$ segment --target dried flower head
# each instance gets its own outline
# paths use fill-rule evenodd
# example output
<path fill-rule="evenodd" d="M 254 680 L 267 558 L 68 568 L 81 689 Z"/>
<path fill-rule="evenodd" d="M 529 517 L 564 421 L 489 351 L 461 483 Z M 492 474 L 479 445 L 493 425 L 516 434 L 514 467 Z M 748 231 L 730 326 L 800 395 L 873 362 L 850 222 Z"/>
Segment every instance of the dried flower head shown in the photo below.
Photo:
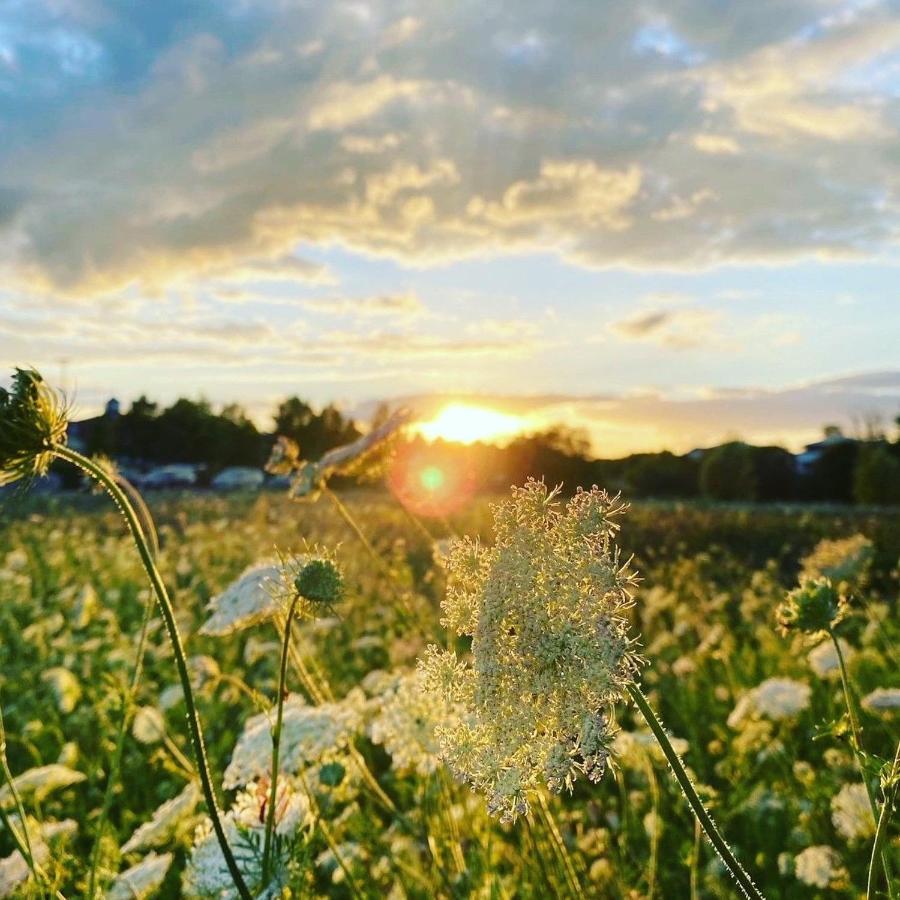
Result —
<path fill-rule="evenodd" d="M 784 635 L 794 632 L 817 634 L 823 631 L 830 631 L 843 617 L 846 611 L 846 601 L 835 589 L 830 579 L 823 577 L 816 578 L 802 578 L 799 587 L 789 592 L 782 603 L 776 608 L 776 618 L 779 629 Z"/>
<path fill-rule="evenodd" d="M 635 577 L 621 561 L 613 539 L 618 527 L 614 520 L 627 508 L 602 490 L 580 491 L 562 509 L 544 484 L 530 479 L 523 488 L 514 488 L 510 499 L 494 506 L 495 544 L 490 549 L 468 539 L 454 542 L 448 560 L 448 594 L 442 605 L 445 624 L 461 635 L 472 636 L 472 663 L 458 660 L 455 654 L 431 646 L 420 663 L 426 690 L 462 708 L 461 720 L 435 730 L 442 757 L 456 774 L 489 797 L 488 809 L 509 822 L 528 811 L 527 793 L 542 784 L 557 792 L 570 787 L 579 772 L 595 782 L 603 776 L 613 735 L 606 709 L 623 695 L 641 666 L 622 614 L 631 604 Z"/>
<path fill-rule="evenodd" d="M 67 409 L 61 396 L 49 387 L 37 371 L 16 368 L 10 390 L 0 388 L 0 486 L 22 479 L 28 479 L 45 475 L 53 458 L 52 445 L 65 443 L 68 423 Z"/>

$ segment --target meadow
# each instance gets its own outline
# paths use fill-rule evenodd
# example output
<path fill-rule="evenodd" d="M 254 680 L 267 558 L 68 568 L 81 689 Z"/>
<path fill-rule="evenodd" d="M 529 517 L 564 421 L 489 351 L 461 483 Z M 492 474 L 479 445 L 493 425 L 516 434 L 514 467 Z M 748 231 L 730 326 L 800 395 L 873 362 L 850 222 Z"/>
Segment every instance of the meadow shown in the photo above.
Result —
<path fill-rule="evenodd" d="M 507 823 L 489 815 L 484 796 L 457 782 L 438 758 L 434 704 L 416 691 L 415 667 L 429 643 L 466 650 L 440 623 L 447 586 L 446 539 L 457 533 L 492 539 L 491 499 L 482 498 L 443 521 L 415 519 L 386 493 L 373 488 L 300 503 L 276 493 L 248 496 L 159 494 L 148 497 L 159 532 L 159 566 L 171 594 L 213 772 L 233 835 L 242 834 L 241 866 L 257 866 L 269 797 L 258 748 L 270 750 L 268 711 L 278 695 L 283 619 L 264 621 L 217 635 L 200 633 L 210 616 L 209 603 L 255 562 L 326 549 L 343 575 L 341 599 L 292 625 L 280 785 L 274 811 L 278 883 L 261 897 L 735 897 L 736 889 L 700 830 L 639 712 L 618 702 L 607 770 L 596 784 L 582 777 L 560 793 L 532 791 L 529 815 Z M 775 612 L 802 573 L 829 572 L 850 603 L 837 630 L 858 705 L 867 776 L 873 786 L 898 744 L 900 677 L 896 653 L 900 513 L 875 510 L 640 504 L 625 513 L 616 542 L 641 578 L 626 616 L 647 661 L 640 680 L 712 814 L 763 895 L 770 898 L 863 897 L 876 825 L 861 783 L 836 656 L 828 636 L 778 632 Z M 22 498 L 6 505 L 0 536 L 0 691 L 9 768 L 26 814 L 44 883 L 30 877 L 7 829 L 0 833 L 0 896 L 88 896 L 92 868 L 97 895 L 112 897 L 237 896 L 210 840 L 171 649 L 137 554 L 119 515 L 104 496 Z M 132 705 L 127 704 L 146 609 L 150 609 L 145 654 Z M 125 709 L 129 715 L 117 778 L 106 795 Z M 899 872 L 896 828 L 883 845 Z M 3 787 L 0 800 L 15 822 L 11 791 Z M 886 896 L 883 878 L 871 896 Z"/>

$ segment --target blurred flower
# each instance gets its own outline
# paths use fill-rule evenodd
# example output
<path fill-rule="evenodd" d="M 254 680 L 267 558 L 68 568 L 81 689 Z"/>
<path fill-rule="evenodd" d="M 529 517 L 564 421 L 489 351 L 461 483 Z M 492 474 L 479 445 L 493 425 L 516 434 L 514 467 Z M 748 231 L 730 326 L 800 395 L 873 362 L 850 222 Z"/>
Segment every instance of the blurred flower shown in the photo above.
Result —
<path fill-rule="evenodd" d="M 49 684 L 53 692 L 58 709 L 64 714 L 69 714 L 74 710 L 82 694 L 80 683 L 74 674 L 65 667 L 53 667 L 43 672 L 41 676 L 41 681 Z"/>
<path fill-rule="evenodd" d="M 842 618 L 846 609 L 846 600 L 839 595 L 828 578 L 824 577 L 813 578 L 803 577 L 799 587 L 789 592 L 782 603 L 776 608 L 776 619 L 780 630 L 784 635 L 794 631 L 811 634 L 831 630 Z"/>
<path fill-rule="evenodd" d="M 77 823 L 70 819 L 57 822 L 47 822 L 40 824 L 28 818 L 28 829 L 34 861 L 40 866 L 46 865 L 51 852 L 48 842 L 56 838 L 63 838 L 73 835 L 77 830 Z M 31 871 L 25 859 L 17 849 L 10 856 L 0 859 L 0 898 L 23 896 L 20 889 L 31 878 Z M 13 823 L 21 832 L 22 824 L 18 817 L 12 816 Z"/>
<path fill-rule="evenodd" d="M 210 601 L 208 608 L 212 614 L 200 629 L 200 634 L 223 636 L 270 619 L 279 610 L 271 588 L 278 582 L 280 574 L 279 566 L 271 560 L 249 566 L 227 589 Z"/>
<path fill-rule="evenodd" d="M 809 653 L 807 658 L 811 668 L 818 677 L 823 678 L 839 673 L 840 665 L 837 652 L 832 640 L 828 639 L 819 644 Z M 839 642 L 845 661 L 849 661 L 854 654 L 853 649 L 841 638 Z"/>
<path fill-rule="evenodd" d="M 396 677 L 390 685 L 386 685 L 377 701 L 377 710 L 369 726 L 369 735 L 373 743 L 382 744 L 391 756 L 393 767 L 402 773 L 414 772 L 423 776 L 435 771 L 439 764 L 439 748 L 435 734 L 435 726 L 439 723 L 446 727 L 452 727 L 452 721 L 459 715 L 459 711 L 439 698 L 422 692 L 422 674 L 415 670 Z"/>
<path fill-rule="evenodd" d="M 851 842 L 870 838 L 874 835 L 875 823 L 865 785 L 858 783 L 844 785 L 831 801 L 832 819 L 834 826 L 841 835 Z"/>
<path fill-rule="evenodd" d="M 858 585 L 867 573 L 874 555 L 874 544 L 861 533 L 844 539 L 820 541 L 809 555 L 802 560 L 802 574 L 812 578 L 823 576 L 836 583 L 847 582 L 853 585 Z"/>
<path fill-rule="evenodd" d="M 876 688 L 862 699 L 862 706 L 870 712 L 878 714 L 891 714 L 896 710 L 900 709 L 900 688 Z"/>
<path fill-rule="evenodd" d="M 166 727 L 164 718 L 161 712 L 153 706 L 142 706 L 136 711 L 132 726 L 132 734 L 139 743 L 149 745 L 157 743 L 163 740 L 166 734 Z"/>
<path fill-rule="evenodd" d="M 759 716 L 773 720 L 790 719 L 809 706 L 811 688 L 806 683 L 786 678 L 770 678 L 742 696 L 727 719 L 729 727 L 735 728 L 742 724 L 748 717 Z"/>
<path fill-rule="evenodd" d="M 824 889 L 840 887 L 840 882 L 847 878 L 847 873 L 841 864 L 840 857 L 836 851 L 829 846 L 821 845 L 816 845 L 807 848 L 797 855 L 794 861 L 794 873 L 797 879 L 807 885 Z"/>
<path fill-rule="evenodd" d="M 301 767 L 313 763 L 330 751 L 344 747 L 361 726 L 363 696 L 360 690 L 340 703 L 328 703 L 309 707 L 300 696 L 290 695 L 284 703 L 280 761 L 280 771 L 288 774 L 297 772 Z M 229 790 L 270 774 L 272 752 L 271 724 L 274 720 L 274 710 L 248 718 L 224 775 L 223 786 Z"/>
<path fill-rule="evenodd" d="M 275 833 L 282 836 L 290 835 L 310 821 L 310 806 L 308 798 L 303 790 L 297 788 L 291 779 L 279 777 L 275 810 Z M 237 793 L 232 809 L 234 821 L 246 829 L 263 828 L 266 820 L 271 785 L 268 776 L 263 776 Z"/>
<path fill-rule="evenodd" d="M 169 853 L 159 855 L 151 851 L 141 862 L 119 874 L 110 886 L 105 896 L 107 900 L 141 900 L 155 896 L 158 889 L 162 884 L 171 865 L 174 857 Z"/>
<path fill-rule="evenodd" d="M 623 766 L 641 770 L 649 760 L 665 765 L 666 758 L 658 742 L 650 731 L 618 731 L 611 745 L 612 755 L 616 762 Z M 669 739 L 674 750 L 680 756 L 686 754 L 689 748 L 688 742 L 683 739 L 669 735 Z"/>
<path fill-rule="evenodd" d="M 61 396 L 49 387 L 37 371 L 17 368 L 13 374 L 11 390 L 0 388 L 0 486 L 23 478 L 28 479 L 45 475 L 53 458 L 51 445 L 65 443 L 68 423 L 67 410 Z"/>
<path fill-rule="evenodd" d="M 613 539 L 618 527 L 614 520 L 626 507 L 601 490 L 578 491 L 562 511 L 544 484 L 530 479 L 524 487 L 513 489 L 512 498 L 494 506 L 495 545 L 489 549 L 467 538 L 453 543 L 447 565 L 449 575 L 443 622 L 457 633 L 472 636 L 473 663 L 459 661 L 454 653 L 430 646 L 420 664 L 426 689 L 443 702 L 462 707 L 462 719 L 435 729 L 442 757 L 457 776 L 488 795 L 488 809 L 509 822 L 528 811 L 527 792 L 544 783 L 555 792 L 571 786 L 578 771 L 594 782 L 603 776 L 613 735 L 605 709 L 622 696 L 640 666 L 622 613 L 630 606 L 635 577 L 621 561 Z"/>
<path fill-rule="evenodd" d="M 408 410 L 397 410 L 382 423 L 351 443 L 329 450 L 316 462 L 299 463 L 295 455 L 291 456 L 291 451 L 276 444 L 270 471 L 284 472 L 285 464 L 292 463 L 297 472 L 291 486 L 290 495 L 296 498 L 305 497 L 316 494 L 333 474 L 350 474 L 350 470 L 357 467 L 371 454 L 401 430 L 411 417 Z"/>
<path fill-rule="evenodd" d="M 120 849 L 123 854 L 156 847 L 166 843 L 194 811 L 200 798 L 200 792 L 196 783 L 190 781 L 178 796 L 162 804 L 153 814 L 151 819 L 140 826 Z"/>
<path fill-rule="evenodd" d="M 62 788 L 68 787 L 86 780 L 86 775 L 60 764 L 51 764 L 30 769 L 14 778 L 13 783 L 17 791 L 24 797 L 33 797 L 39 803 L 51 793 Z M 12 793 L 8 784 L 3 784 L 0 788 L 0 805 L 6 806 L 12 801 Z"/>

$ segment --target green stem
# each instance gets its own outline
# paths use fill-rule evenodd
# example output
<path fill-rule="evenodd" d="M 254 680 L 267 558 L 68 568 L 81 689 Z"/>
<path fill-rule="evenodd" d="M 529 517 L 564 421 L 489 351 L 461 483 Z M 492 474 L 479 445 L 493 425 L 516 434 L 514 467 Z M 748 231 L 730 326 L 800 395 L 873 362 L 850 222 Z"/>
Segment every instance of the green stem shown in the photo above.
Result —
<path fill-rule="evenodd" d="M 864 753 L 861 738 L 861 729 L 855 700 L 851 687 L 843 651 L 833 629 L 829 629 L 829 635 L 834 645 L 839 665 L 842 687 L 849 717 L 854 747 L 854 752 L 875 822 L 879 822 L 879 814 L 876 795 L 865 770 L 863 762 Z M 880 851 L 882 864 L 889 886 L 891 883 L 890 865 L 885 853 Z"/>
<path fill-rule="evenodd" d="M 637 684 L 630 684 L 628 690 L 649 726 L 662 750 L 691 808 L 710 842 L 746 897 L 763 900 L 763 896 L 736 858 L 719 831 L 714 821 L 705 808 L 683 764 L 674 749 L 659 719 Z"/>
<path fill-rule="evenodd" d="M 280 743 L 282 731 L 287 668 L 292 621 L 301 595 L 297 593 L 293 598 L 287 614 L 283 635 L 283 640 L 278 685 L 276 722 L 272 734 L 272 756 L 270 780 L 271 784 L 269 803 L 266 817 L 264 843 L 262 862 L 262 882 L 264 886 L 268 884 L 275 819 L 275 811 L 277 800 L 277 788 L 279 772 Z"/>
<path fill-rule="evenodd" d="M 153 599 L 151 596 L 146 603 L 130 686 L 123 702 L 123 709 L 101 810 L 97 825 L 96 837 L 91 856 L 88 895 L 89 900 L 94 900 L 96 889 L 96 879 L 102 840 L 108 816 L 111 809 L 115 787 L 121 767 L 125 743 L 134 703 L 141 677 L 146 644 L 153 607 Z"/>
<path fill-rule="evenodd" d="M 145 570 L 156 595 L 172 647 L 187 709 L 188 724 L 205 801 L 224 860 L 242 900 L 252 900 L 252 895 L 247 886 L 226 836 L 209 770 L 202 728 L 195 702 L 185 655 L 172 604 L 161 576 L 154 562 L 148 543 L 132 505 L 121 488 L 105 469 L 81 454 L 62 444 L 53 444 L 51 448 L 55 455 L 79 467 L 105 487 L 122 513 L 136 545 Z"/>
<path fill-rule="evenodd" d="M 868 869 L 867 884 L 867 900 L 873 900 L 875 895 L 877 876 L 877 861 L 880 856 L 884 860 L 883 846 L 887 836 L 889 823 L 900 780 L 900 744 L 899 742 L 884 792 L 884 799 L 879 816 Z M 895 895 L 892 880 L 888 874 L 887 880 L 888 894 L 892 899 Z"/>

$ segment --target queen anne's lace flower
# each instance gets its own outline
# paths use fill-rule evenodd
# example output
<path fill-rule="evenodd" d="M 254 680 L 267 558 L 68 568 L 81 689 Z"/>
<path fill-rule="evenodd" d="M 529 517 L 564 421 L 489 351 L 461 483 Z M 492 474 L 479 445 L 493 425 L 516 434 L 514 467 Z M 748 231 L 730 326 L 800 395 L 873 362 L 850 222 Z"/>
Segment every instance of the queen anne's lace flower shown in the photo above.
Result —
<path fill-rule="evenodd" d="M 826 678 L 839 673 L 840 667 L 838 655 L 832 640 L 828 639 L 818 645 L 809 653 L 807 658 L 811 668 L 816 675 L 821 678 Z M 855 654 L 853 649 L 842 637 L 839 641 L 844 660 L 848 661 Z"/>
<path fill-rule="evenodd" d="M 377 710 L 369 726 L 369 734 L 373 743 L 382 744 L 391 756 L 394 768 L 401 772 L 414 772 L 420 775 L 427 775 L 436 770 L 439 763 L 439 749 L 435 735 L 435 727 L 439 723 L 446 727 L 452 727 L 451 722 L 458 713 L 451 705 L 423 693 L 421 672 L 413 671 L 392 678 L 376 701 Z"/>
<path fill-rule="evenodd" d="M 841 864 L 840 857 L 833 848 L 823 845 L 816 845 L 807 848 L 797 855 L 794 861 L 794 874 L 798 880 L 810 886 L 825 889 L 839 886 L 835 883 L 846 879 L 846 871 Z"/>
<path fill-rule="evenodd" d="M 280 571 L 276 563 L 269 561 L 250 566 L 224 591 L 210 602 L 211 616 L 200 629 L 201 634 L 223 636 L 270 619 L 278 610 L 272 587 L 278 582 Z"/>
<path fill-rule="evenodd" d="M 82 773 L 60 764 L 52 764 L 27 770 L 13 779 L 13 783 L 20 796 L 32 796 L 39 802 L 54 791 L 63 788 L 85 781 L 86 776 Z M 9 785 L 3 785 L 0 789 L 0 804 L 6 806 L 12 801 L 12 795 Z"/>
<path fill-rule="evenodd" d="M 362 725 L 362 691 L 358 691 L 339 703 L 328 703 L 309 707 L 300 696 L 294 695 L 287 698 L 284 703 L 279 770 L 285 773 L 295 773 L 303 766 L 313 763 L 330 751 L 343 748 Z M 269 774 L 272 755 L 271 725 L 276 714 L 272 711 L 254 716 L 247 720 L 224 776 L 224 788 L 230 789 L 246 784 L 255 779 Z"/>
<path fill-rule="evenodd" d="M 862 706 L 869 711 L 878 714 L 889 714 L 900 709 L 900 688 L 876 688 L 862 699 Z"/>
<path fill-rule="evenodd" d="M 802 560 L 802 574 L 811 577 L 823 576 L 837 583 L 841 582 L 858 583 L 866 575 L 874 554 L 874 544 L 861 533 L 844 539 L 820 541 L 809 555 Z"/>
<path fill-rule="evenodd" d="M 811 688 L 806 683 L 787 678 L 770 678 L 742 696 L 727 720 L 727 724 L 733 728 L 740 726 L 746 719 L 756 716 L 778 721 L 791 718 L 809 706 Z"/>
<path fill-rule="evenodd" d="M 169 853 L 159 855 L 151 852 L 140 862 L 118 875 L 105 895 L 106 900 L 142 900 L 153 896 L 164 880 L 173 860 L 173 855 Z"/>
<path fill-rule="evenodd" d="M 77 823 L 71 819 L 55 822 L 47 822 L 41 825 L 28 819 L 28 832 L 31 842 L 31 847 L 35 862 L 40 866 L 45 865 L 51 856 L 48 841 L 73 835 L 77 830 Z M 9 897 L 20 896 L 19 889 L 31 878 L 31 870 L 22 854 L 17 849 L 10 856 L 0 859 L 0 899 Z M 14 826 L 22 831 L 21 821 L 16 816 L 12 817 Z"/>
<path fill-rule="evenodd" d="M 606 766 L 612 733 L 605 709 L 622 696 L 640 666 L 622 614 L 630 604 L 635 577 L 621 561 L 613 539 L 618 527 L 613 520 L 626 508 L 601 490 L 579 491 L 562 510 L 544 484 L 531 480 L 522 488 L 514 488 L 511 499 L 494 506 L 495 545 L 489 549 L 469 539 L 454 542 L 448 560 L 448 594 L 442 605 L 445 624 L 459 634 L 472 636 L 472 663 L 460 661 L 453 652 L 430 647 L 420 665 L 427 691 L 462 709 L 461 719 L 435 729 L 442 757 L 457 775 L 488 795 L 488 809 L 509 821 L 528 811 L 527 792 L 543 783 L 556 792 L 571 786 L 578 772 L 599 781 Z"/>
<path fill-rule="evenodd" d="M 78 678 L 67 668 L 60 666 L 56 666 L 48 669 L 41 674 L 41 681 L 49 685 L 53 693 L 58 708 L 61 713 L 66 714 L 72 713 L 81 697 L 82 691 Z"/>
<path fill-rule="evenodd" d="M 150 820 L 139 827 L 122 847 L 123 854 L 159 846 L 166 842 L 178 828 L 182 827 L 194 811 L 200 798 L 200 792 L 196 783 L 190 781 L 177 797 L 162 804 L 153 814 Z"/>
<path fill-rule="evenodd" d="M 875 832 L 875 823 L 865 786 L 859 783 L 844 785 L 831 801 L 832 821 L 838 832 L 849 841 L 856 841 L 870 838 Z"/>

